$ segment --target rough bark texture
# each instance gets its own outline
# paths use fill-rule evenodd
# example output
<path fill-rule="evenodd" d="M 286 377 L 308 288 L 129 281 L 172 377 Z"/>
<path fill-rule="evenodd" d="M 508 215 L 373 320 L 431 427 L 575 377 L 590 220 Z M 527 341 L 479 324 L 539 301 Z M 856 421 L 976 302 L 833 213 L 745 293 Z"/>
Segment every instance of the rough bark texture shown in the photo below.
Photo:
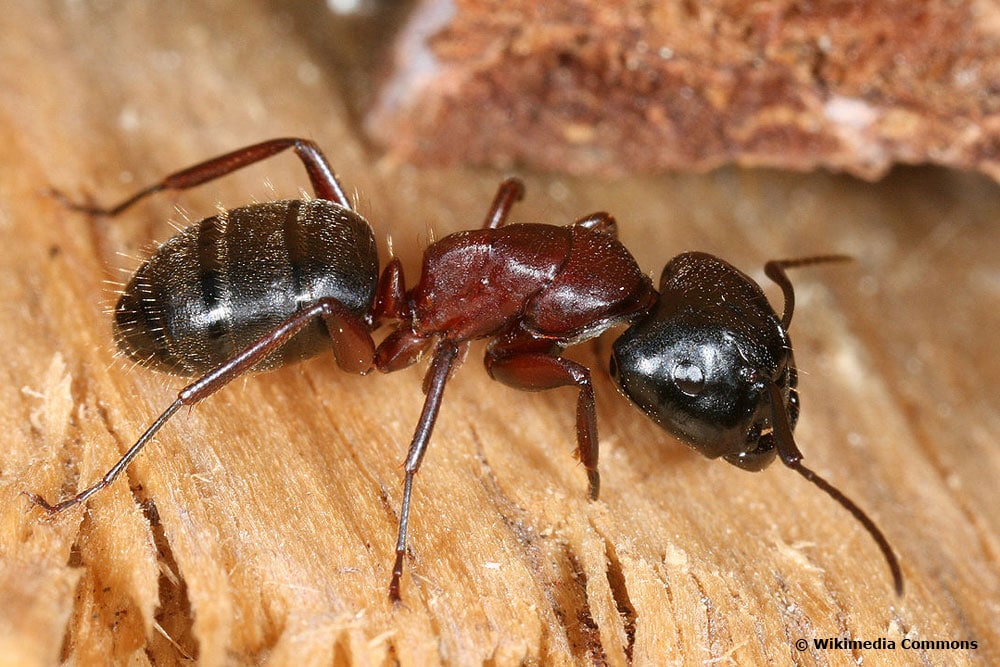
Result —
<path fill-rule="evenodd" d="M 53 3 L 8 3 L 0 20 L 0 442 L 0 664 L 176 664 L 194 656 L 200 664 L 679 664 L 733 661 L 739 664 L 997 664 L 1000 528 L 995 481 L 1000 477 L 1000 355 L 996 355 L 1000 189 L 980 176 L 930 169 L 898 171 L 877 185 L 842 177 L 724 169 L 709 175 L 626 179 L 614 183 L 526 172 L 528 195 L 513 218 L 562 224 L 593 210 L 613 210 L 624 242 L 651 274 L 682 249 L 719 254 L 761 279 L 765 259 L 830 252 L 851 253 L 856 263 L 797 271 L 798 307 L 792 332 L 802 376 L 803 413 L 796 435 L 809 463 L 849 494 L 884 527 L 904 566 L 907 594 L 897 599 L 875 545 L 841 508 L 779 464 L 757 475 L 702 458 L 664 434 L 619 397 L 605 371 L 610 338 L 575 350 L 573 357 L 594 368 L 602 446 L 603 500 L 587 502 L 585 474 L 572 459 L 574 392 L 519 393 L 491 382 L 479 364 L 480 346 L 448 386 L 440 420 L 416 486 L 403 606 L 393 609 L 386 596 L 401 487 L 401 462 L 420 408 L 420 369 L 369 378 L 346 375 L 327 357 L 236 383 L 173 421 L 114 486 L 54 520 L 28 507 L 23 490 L 58 497 L 94 481 L 172 399 L 183 381 L 127 364 L 114 356 L 108 314 L 113 288 L 155 241 L 223 206 L 295 194 L 307 182 L 300 164 L 287 155 L 184 195 L 161 195 L 112 222 L 72 213 L 44 193 L 49 186 L 111 202 L 181 166 L 268 137 L 302 134 L 323 146 L 382 241 L 389 234 L 412 277 L 427 238 L 479 224 L 502 174 L 469 169 L 421 170 L 384 161 L 367 149 L 345 103 L 345 71 L 328 44 L 378 31 L 329 19 L 322 7 L 277 8 L 269 3 Z M 795 640 L 834 637 L 896 641 L 897 649 L 796 649 Z M 977 640 L 977 650 L 901 649 L 904 640 Z"/>
<path fill-rule="evenodd" d="M 393 67 L 368 125 L 373 135 L 402 158 L 437 164 L 525 164 L 552 170 L 613 175 L 665 170 L 706 170 L 730 163 L 804 170 L 823 167 L 869 178 L 882 177 L 894 163 L 934 163 L 1000 175 L 1000 8 L 994 2 L 879 0 L 805 3 L 798 0 L 670 3 L 624 0 L 541 3 L 530 0 L 422 0 L 397 45 Z"/>

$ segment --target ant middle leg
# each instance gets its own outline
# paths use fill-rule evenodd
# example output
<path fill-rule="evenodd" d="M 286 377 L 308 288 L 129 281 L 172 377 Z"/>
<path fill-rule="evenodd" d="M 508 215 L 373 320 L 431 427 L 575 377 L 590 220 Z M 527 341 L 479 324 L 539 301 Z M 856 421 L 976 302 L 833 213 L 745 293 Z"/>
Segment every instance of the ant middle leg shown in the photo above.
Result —
<path fill-rule="evenodd" d="M 370 369 L 375 349 L 366 323 L 333 298 L 325 298 L 289 317 L 238 354 L 181 390 L 173 403 L 162 412 L 113 467 L 96 483 L 70 498 L 51 504 L 37 494 L 26 493 L 31 502 L 52 515 L 85 501 L 97 492 L 111 485 L 136 457 L 142 449 L 183 405 L 192 406 L 219 390 L 231 381 L 244 374 L 273 353 L 319 316 L 324 320 L 334 339 L 334 351 L 339 365 L 347 371 L 364 372 Z"/>
<path fill-rule="evenodd" d="M 224 176 L 273 156 L 291 147 L 304 165 L 316 197 L 331 201 L 347 209 L 352 209 L 350 201 L 322 152 L 313 141 L 297 138 L 278 138 L 247 146 L 199 163 L 171 174 L 160 181 L 141 190 L 112 206 L 104 207 L 73 202 L 57 189 L 51 192 L 62 204 L 74 210 L 89 214 L 110 217 L 116 216 L 148 196 L 164 190 L 186 190 Z"/>
<path fill-rule="evenodd" d="M 420 417 L 411 442 L 404 465 L 405 472 L 403 497 L 399 518 L 395 558 L 389 589 L 389 597 L 395 604 L 401 600 L 400 583 L 403 571 L 403 561 L 406 550 L 406 539 L 411 502 L 412 487 L 414 478 L 419 469 L 427 448 L 440 407 L 446 383 L 451 373 L 460 363 L 469 343 L 457 344 L 451 340 L 443 339 L 436 346 L 432 363 L 425 378 L 424 384 L 426 396 Z"/>
<path fill-rule="evenodd" d="M 499 187 L 482 226 L 485 229 L 496 229 L 506 224 L 509 213 L 514 204 L 523 198 L 525 191 L 524 183 L 518 178 L 511 176 L 502 182 Z M 578 226 L 617 238 L 617 222 L 609 213 L 601 211 L 584 216 L 573 222 L 570 226 Z"/>
<path fill-rule="evenodd" d="M 510 177 L 502 182 L 499 187 L 482 226 L 483 229 L 495 229 L 502 226 L 506 223 L 509 212 L 515 203 L 523 198 L 525 191 L 524 183 L 518 178 Z"/>

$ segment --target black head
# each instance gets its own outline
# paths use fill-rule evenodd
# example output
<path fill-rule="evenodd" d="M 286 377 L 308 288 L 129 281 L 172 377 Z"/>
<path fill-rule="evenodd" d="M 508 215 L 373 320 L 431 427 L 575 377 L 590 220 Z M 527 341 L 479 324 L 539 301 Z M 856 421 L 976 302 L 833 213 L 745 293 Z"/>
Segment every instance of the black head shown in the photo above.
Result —
<path fill-rule="evenodd" d="M 790 343 L 782 323 L 755 282 L 730 265 L 708 254 L 688 253 L 671 260 L 661 276 L 659 303 L 645 318 L 636 322 L 615 342 L 611 370 L 624 394 L 664 429 L 710 458 L 720 457 L 744 469 L 759 470 L 767 466 L 776 456 L 772 428 L 772 410 L 769 383 L 777 386 L 784 401 L 775 408 L 796 416 L 793 366 Z"/>
<path fill-rule="evenodd" d="M 782 289 L 786 301 L 781 318 L 775 313 L 760 288 L 751 278 L 716 257 L 701 253 L 687 253 L 674 258 L 662 272 L 658 305 L 624 332 L 614 345 L 610 369 L 624 394 L 660 426 L 710 458 L 720 457 L 745 470 L 761 470 L 779 455 L 783 463 L 820 488 L 853 515 L 876 541 L 890 568 L 897 593 L 902 595 L 903 581 L 900 566 L 883 532 L 854 502 L 804 464 L 792 433 L 799 412 L 795 368 L 787 331 L 794 308 L 794 292 L 784 268 L 847 259 L 841 255 L 769 262 L 764 270 Z"/>

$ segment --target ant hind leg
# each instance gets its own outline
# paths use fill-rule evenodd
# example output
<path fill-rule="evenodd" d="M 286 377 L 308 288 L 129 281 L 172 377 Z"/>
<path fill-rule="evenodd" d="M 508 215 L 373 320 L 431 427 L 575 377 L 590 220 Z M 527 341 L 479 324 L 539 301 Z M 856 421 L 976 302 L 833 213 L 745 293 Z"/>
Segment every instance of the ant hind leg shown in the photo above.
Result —
<path fill-rule="evenodd" d="M 244 374 L 273 353 L 318 317 L 324 320 L 331 332 L 335 354 L 339 365 L 349 372 L 362 373 L 371 368 L 374 348 L 365 322 L 355 316 L 336 299 L 326 298 L 303 310 L 297 312 L 279 324 L 241 352 L 182 389 L 173 403 L 163 411 L 120 459 L 94 484 L 70 498 L 51 504 L 39 495 L 25 492 L 30 501 L 50 514 L 56 514 L 85 501 L 99 491 L 111 485 L 153 437 L 183 405 L 195 405 Z"/>
<path fill-rule="evenodd" d="M 70 209 L 91 215 L 114 217 L 148 196 L 164 190 L 186 190 L 222 177 L 275 155 L 292 147 L 305 167 L 316 197 L 331 201 L 347 209 L 351 209 L 350 201 L 322 152 L 314 142 L 297 138 L 279 138 L 244 147 L 202 162 L 170 174 L 160 181 L 137 192 L 115 205 L 106 207 L 74 202 L 58 190 L 50 190 L 51 195 Z"/>

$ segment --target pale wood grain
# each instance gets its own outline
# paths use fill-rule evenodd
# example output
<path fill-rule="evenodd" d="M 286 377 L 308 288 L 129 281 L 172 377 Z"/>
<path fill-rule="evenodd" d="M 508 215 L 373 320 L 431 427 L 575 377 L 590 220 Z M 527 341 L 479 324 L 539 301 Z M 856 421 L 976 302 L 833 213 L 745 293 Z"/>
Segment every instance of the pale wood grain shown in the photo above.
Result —
<path fill-rule="evenodd" d="M 602 446 L 603 500 L 587 502 L 585 476 L 573 460 L 573 392 L 523 394 L 489 382 L 474 352 L 452 382 L 416 490 L 403 607 L 393 610 L 386 596 L 405 448 L 420 408 L 420 370 L 370 377 L 347 376 L 328 357 L 240 382 L 172 422 L 119 482 L 83 507 L 49 521 L 28 507 L 21 491 L 64 494 L 99 477 L 184 383 L 115 360 L 105 308 L 115 299 L 105 280 L 119 280 L 151 243 L 169 236 L 177 202 L 196 220 L 222 206 L 295 193 L 306 184 L 300 165 L 286 156 L 187 195 L 152 200 L 118 221 L 89 221 L 42 194 L 50 184 L 107 202 L 178 167 L 259 139 L 293 133 L 321 143 L 381 239 L 389 234 L 412 274 L 430 228 L 439 235 L 479 223 L 501 174 L 472 171 L 426 171 L 380 162 L 359 137 L 343 91 L 349 90 L 325 47 L 272 5 L 58 4 L 15 3 L 3 12 L 0 67 L 0 427 L 4 444 L 0 485 L 0 664 L 147 662 L 355 664 L 677 663 L 802 664 L 985 664 L 1000 661 L 997 497 L 1000 363 L 994 344 L 1000 323 L 1000 189 L 981 178 L 938 170 L 904 170 L 873 186 L 842 177 L 725 170 L 704 177 L 668 176 L 606 183 L 527 173 L 528 196 L 514 217 L 562 224 L 598 208 L 616 213 L 624 241 L 652 274 L 681 249 L 697 248 L 720 254 L 761 279 L 765 259 L 823 252 L 848 252 L 856 264 L 797 271 L 799 302 L 793 329 L 805 408 L 796 436 L 808 462 L 847 492 L 881 524 L 898 552 L 907 578 L 906 596 L 897 600 L 876 546 L 842 509 L 779 464 L 756 476 L 704 459 L 663 434 L 618 396 L 604 369 L 610 339 L 576 350 L 573 356 L 595 368 Z M 846 634 L 858 639 L 975 639 L 978 651 L 795 651 L 793 640 Z"/>

